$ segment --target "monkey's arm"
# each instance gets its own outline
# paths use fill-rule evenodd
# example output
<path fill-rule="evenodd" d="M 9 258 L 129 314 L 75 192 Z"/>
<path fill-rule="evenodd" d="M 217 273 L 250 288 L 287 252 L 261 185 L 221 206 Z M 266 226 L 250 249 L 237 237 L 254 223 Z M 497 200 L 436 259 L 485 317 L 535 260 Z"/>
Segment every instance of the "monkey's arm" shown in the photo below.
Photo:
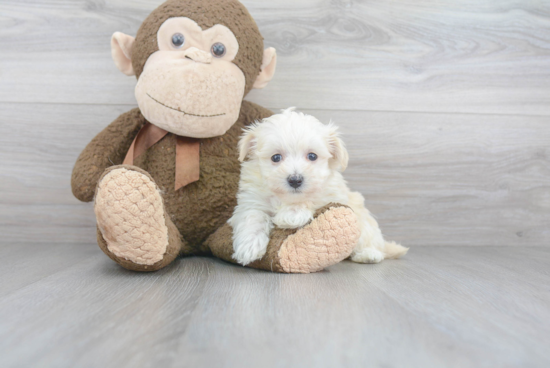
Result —
<path fill-rule="evenodd" d="M 95 189 L 98 181 L 105 169 L 113 165 L 122 164 L 126 154 L 129 149 L 131 144 L 139 131 L 146 121 L 138 108 L 136 108 L 121 115 L 94 138 L 91 141 L 82 152 L 77 160 L 72 173 L 71 185 L 74 196 L 81 201 L 85 202 L 89 202 L 93 200 Z"/>

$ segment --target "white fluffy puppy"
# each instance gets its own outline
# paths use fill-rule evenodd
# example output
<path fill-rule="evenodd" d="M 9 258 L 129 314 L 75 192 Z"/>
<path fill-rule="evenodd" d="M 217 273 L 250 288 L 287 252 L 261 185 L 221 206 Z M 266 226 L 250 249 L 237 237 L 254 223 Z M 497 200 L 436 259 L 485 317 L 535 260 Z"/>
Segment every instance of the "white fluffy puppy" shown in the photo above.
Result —
<path fill-rule="evenodd" d="M 385 242 L 376 220 L 364 206 L 364 198 L 360 193 L 350 191 L 341 173 L 348 165 L 348 154 L 334 124 L 324 125 L 312 116 L 297 112 L 292 108 L 255 123 L 247 128 L 239 143 L 240 159 L 242 165 L 237 206 L 232 217 L 228 221 L 233 228 L 233 258 L 241 264 L 245 265 L 259 259 L 265 254 L 271 229 L 275 225 L 281 228 L 297 228 L 305 225 L 312 220 L 316 210 L 332 202 L 349 206 L 357 215 L 361 230 L 361 236 L 351 256 L 352 261 L 363 263 L 377 263 L 386 258 L 396 258 L 406 253 L 408 249 L 393 242 Z"/>

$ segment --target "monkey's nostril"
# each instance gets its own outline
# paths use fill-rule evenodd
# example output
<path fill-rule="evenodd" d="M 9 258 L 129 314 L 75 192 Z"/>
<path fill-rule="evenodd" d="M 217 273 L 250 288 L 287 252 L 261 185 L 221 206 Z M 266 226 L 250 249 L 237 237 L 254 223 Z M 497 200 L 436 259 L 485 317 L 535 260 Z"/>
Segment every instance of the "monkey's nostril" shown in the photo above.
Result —
<path fill-rule="evenodd" d="M 303 181 L 303 176 L 299 175 L 292 175 L 287 178 L 287 180 L 290 186 L 296 189 L 300 187 L 302 185 Z"/>
<path fill-rule="evenodd" d="M 198 49 L 194 47 L 188 48 L 190 49 L 185 50 L 183 55 L 185 59 L 188 59 L 198 63 L 209 64 L 212 62 L 212 55 L 208 52 Z"/>

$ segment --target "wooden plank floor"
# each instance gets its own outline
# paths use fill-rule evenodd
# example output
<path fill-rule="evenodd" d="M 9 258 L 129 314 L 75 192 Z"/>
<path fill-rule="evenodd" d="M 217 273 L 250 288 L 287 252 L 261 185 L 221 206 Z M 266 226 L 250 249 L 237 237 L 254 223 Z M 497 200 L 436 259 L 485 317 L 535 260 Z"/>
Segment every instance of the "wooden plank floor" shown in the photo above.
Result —
<path fill-rule="evenodd" d="M 209 258 L 186 258 L 157 273 L 141 274 L 127 271 L 112 262 L 93 244 L 72 248 L 51 244 L 47 253 L 43 247 L 26 244 L 13 244 L 9 251 L 1 247 L 0 255 L 9 268 L 2 270 L 0 296 L 0 367 L 11 367 L 366 367 L 548 367 L 550 363 L 550 247 L 416 247 L 402 260 L 373 265 L 362 265 L 344 262 L 320 273 L 308 275 L 282 275 L 242 268 Z"/>

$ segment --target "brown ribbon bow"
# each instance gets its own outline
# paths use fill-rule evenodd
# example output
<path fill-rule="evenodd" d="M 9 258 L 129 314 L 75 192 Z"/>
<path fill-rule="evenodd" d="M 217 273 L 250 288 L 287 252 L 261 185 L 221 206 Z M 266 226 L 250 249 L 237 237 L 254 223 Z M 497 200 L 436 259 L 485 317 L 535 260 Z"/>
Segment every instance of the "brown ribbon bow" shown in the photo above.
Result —
<path fill-rule="evenodd" d="M 176 136 L 176 157 L 175 180 L 175 191 L 189 184 L 199 180 L 200 172 L 200 140 L 193 138 Z M 142 154 L 148 149 L 168 134 L 166 130 L 160 128 L 150 123 L 146 123 L 138 133 L 131 146 L 123 162 L 124 165 L 133 165 L 134 160 Z"/>

